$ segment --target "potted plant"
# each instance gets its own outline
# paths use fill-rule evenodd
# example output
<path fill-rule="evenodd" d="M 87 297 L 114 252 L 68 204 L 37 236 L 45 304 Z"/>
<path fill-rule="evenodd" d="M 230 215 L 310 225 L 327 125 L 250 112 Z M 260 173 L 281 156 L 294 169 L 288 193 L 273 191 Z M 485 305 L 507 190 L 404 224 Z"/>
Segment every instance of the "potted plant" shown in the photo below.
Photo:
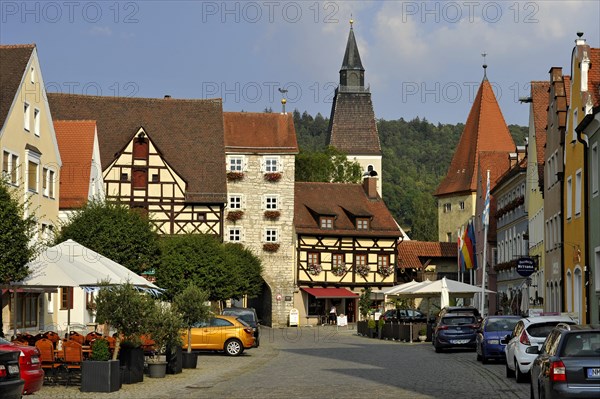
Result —
<path fill-rule="evenodd" d="M 373 338 L 375 336 L 376 332 L 376 323 L 374 319 L 373 318 L 369 318 L 368 321 L 368 336 L 369 338 Z"/>
<path fill-rule="evenodd" d="M 102 324 L 106 323 L 117 330 L 116 340 L 113 355 L 113 360 L 119 359 L 122 370 L 122 382 L 126 384 L 136 383 L 143 381 L 144 353 L 141 347 L 140 335 L 147 330 L 147 324 L 154 310 L 153 299 L 135 289 L 131 283 L 113 286 L 102 284 L 96 300 L 96 322 Z"/>
<path fill-rule="evenodd" d="M 111 359 L 109 347 L 109 342 L 105 339 L 99 338 L 94 340 L 91 346 L 92 351 L 89 360 L 83 362 L 81 366 L 81 392 L 112 392 L 117 391 L 121 388 L 120 367 L 119 361 Z"/>
<path fill-rule="evenodd" d="M 384 317 L 380 317 L 377 324 L 377 329 L 378 337 L 379 339 L 383 339 L 383 330 L 385 323 L 385 319 L 382 318 Z"/>
<path fill-rule="evenodd" d="M 427 332 L 426 327 L 423 327 L 419 329 L 418 334 L 418 338 L 420 342 L 425 342 L 427 338 Z"/>
<path fill-rule="evenodd" d="M 239 220 L 243 217 L 244 213 L 244 212 L 240 210 L 235 210 L 237 211 L 229 211 L 226 217 L 227 220 L 233 222 L 235 222 Z"/>
<path fill-rule="evenodd" d="M 187 351 L 182 354 L 182 368 L 196 368 L 197 362 L 197 353 L 192 352 L 191 328 L 197 323 L 209 317 L 209 308 L 205 303 L 208 299 L 208 294 L 192 283 L 190 283 L 185 289 L 174 298 L 173 302 L 181 315 L 183 323 L 183 327 L 187 328 Z"/>
<path fill-rule="evenodd" d="M 228 173 L 227 171 L 227 179 L 230 181 L 239 181 L 243 179 L 244 177 L 244 173 L 242 172 L 229 171 Z"/>
<path fill-rule="evenodd" d="M 272 252 L 277 252 L 280 246 L 280 244 L 278 243 L 269 242 L 263 244 L 263 249 L 264 251 L 274 253 Z"/>
<path fill-rule="evenodd" d="M 154 354 L 148 359 L 148 369 L 150 378 L 164 378 L 166 374 L 168 362 L 166 360 L 166 350 L 169 345 L 174 346 L 181 345 L 180 331 L 183 324 L 183 321 L 179 313 L 169 303 L 159 302 L 155 302 L 155 308 L 149 323 L 149 331 L 155 346 Z"/>

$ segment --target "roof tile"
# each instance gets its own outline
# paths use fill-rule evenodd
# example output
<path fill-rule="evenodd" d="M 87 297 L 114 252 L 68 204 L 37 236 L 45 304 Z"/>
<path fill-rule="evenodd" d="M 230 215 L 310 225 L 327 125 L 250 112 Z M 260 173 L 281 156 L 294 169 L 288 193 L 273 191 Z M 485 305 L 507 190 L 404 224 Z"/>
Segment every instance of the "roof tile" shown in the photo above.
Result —
<path fill-rule="evenodd" d="M 225 142 L 226 151 L 231 152 L 274 153 L 287 153 L 294 154 L 298 152 L 298 147 L 292 114 L 266 113 L 226 112 L 223 115 L 224 120 Z"/>
<path fill-rule="evenodd" d="M 13 102 L 20 85 L 22 79 L 27 65 L 35 48 L 35 44 L 24 44 L 20 45 L 0 45 L 0 129 L 2 128 L 8 115 L 9 110 Z"/>

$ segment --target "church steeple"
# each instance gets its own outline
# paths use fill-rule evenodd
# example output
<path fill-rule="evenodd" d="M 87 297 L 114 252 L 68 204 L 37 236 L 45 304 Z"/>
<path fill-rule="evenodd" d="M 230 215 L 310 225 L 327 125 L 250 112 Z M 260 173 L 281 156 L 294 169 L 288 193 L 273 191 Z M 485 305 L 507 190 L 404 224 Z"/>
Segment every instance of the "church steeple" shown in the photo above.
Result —
<path fill-rule="evenodd" d="M 355 87 L 364 88 L 364 68 L 361 61 L 359 52 L 353 30 L 353 19 L 350 22 L 350 30 L 346 48 L 341 68 L 339 72 L 340 76 L 340 86 L 347 87 Z"/>

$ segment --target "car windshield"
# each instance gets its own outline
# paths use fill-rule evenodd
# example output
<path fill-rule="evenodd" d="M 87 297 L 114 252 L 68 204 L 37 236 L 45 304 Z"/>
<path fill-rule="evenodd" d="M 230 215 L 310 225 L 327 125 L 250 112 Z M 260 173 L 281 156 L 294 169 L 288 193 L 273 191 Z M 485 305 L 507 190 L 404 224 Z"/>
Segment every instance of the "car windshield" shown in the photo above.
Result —
<path fill-rule="evenodd" d="M 562 348 L 560 356 L 563 357 L 592 357 L 596 358 L 600 357 L 600 331 L 592 331 L 588 332 L 580 332 L 568 334 L 565 335 L 566 342 Z"/>
<path fill-rule="evenodd" d="M 556 322 L 539 323 L 533 324 L 526 328 L 528 334 L 533 337 L 540 338 L 544 338 L 548 336 L 551 331 L 559 322 L 555 321 Z"/>
<path fill-rule="evenodd" d="M 486 326 L 486 331 L 490 332 L 501 331 L 512 331 L 519 320 L 518 318 L 510 319 L 490 319 Z"/>
<path fill-rule="evenodd" d="M 465 316 L 463 317 L 444 317 L 442 320 L 442 324 L 449 325 L 464 325 L 475 324 L 475 317 Z"/>

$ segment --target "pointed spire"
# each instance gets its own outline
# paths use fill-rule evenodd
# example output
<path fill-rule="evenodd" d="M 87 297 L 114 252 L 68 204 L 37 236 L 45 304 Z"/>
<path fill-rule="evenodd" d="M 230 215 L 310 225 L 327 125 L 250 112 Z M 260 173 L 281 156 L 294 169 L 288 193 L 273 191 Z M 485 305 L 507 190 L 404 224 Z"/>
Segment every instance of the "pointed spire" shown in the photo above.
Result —
<path fill-rule="evenodd" d="M 352 18 L 350 21 L 350 30 L 346 48 L 344 57 L 342 65 L 342 70 L 347 70 L 351 69 L 364 71 L 364 69 L 360 57 L 353 30 L 353 25 L 354 21 Z"/>
<path fill-rule="evenodd" d="M 485 52 L 481 54 L 484 60 L 483 67 L 484 71 L 484 75 L 483 80 L 487 80 L 487 68 L 488 66 L 485 59 L 486 59 L 487 53 L 486 54 Z"/>

